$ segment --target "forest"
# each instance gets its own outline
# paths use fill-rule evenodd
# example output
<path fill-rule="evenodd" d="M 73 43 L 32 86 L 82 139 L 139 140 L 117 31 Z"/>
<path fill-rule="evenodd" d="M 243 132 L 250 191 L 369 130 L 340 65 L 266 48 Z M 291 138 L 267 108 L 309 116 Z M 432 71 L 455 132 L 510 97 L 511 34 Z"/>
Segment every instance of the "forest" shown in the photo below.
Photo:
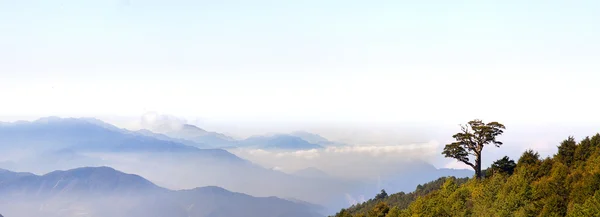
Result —
<path fill-rule="evenodd" d="M 552 156 L 543 158 L 534 150 L 526 150 L 516 162 L 508 157 L 504 157 L 494 162 L 491 167 L 481 171 L 481 176 L 476 175 L 472 178 L 466 179 L 457 179 L 453 177 L 446 177 L 418 186 L 414 192 L 408 194 L 401 192 L 389 195 L 384 190 L 373 198 L 365 202 L 354 205 L 337 213 L 334 217 L 396 217 L 419 216 L 600 216 L 600 133 L 590 137 L 585 137 L 578 143 L 574 137 L 569 137 L 558 145 L 558 152 Z"/>

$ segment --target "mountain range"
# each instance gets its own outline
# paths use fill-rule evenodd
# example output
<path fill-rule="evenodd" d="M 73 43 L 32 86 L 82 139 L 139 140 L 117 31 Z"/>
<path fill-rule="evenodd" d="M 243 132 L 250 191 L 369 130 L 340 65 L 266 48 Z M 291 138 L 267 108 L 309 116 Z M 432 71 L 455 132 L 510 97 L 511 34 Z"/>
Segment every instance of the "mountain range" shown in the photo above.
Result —
<path fill-rule="evenodd" d="M 0 148 L 5 149 L 14 147 L 35 149 L 39 151 L 69 149 L 83 151 L 122 152 L 191 152 L 198 151 L 197 148 L 179 143 L 154 138 L 133 133 L 129 131 L 114 128 L 105 123 L 100 126 L 99 121 L 93 122 L 85 119 L 48 117 L 31 122 L 25 122 L 5 123 L 0 125 Z"/>
<path fill-rule="evenodd" d="M 201 148 L 255 148 L 275 150 L 305 150 L 319 148 L 331 145 L 337 145 L 338 143 L 332 142 L 319 135 L 300 131 L 287 134 L 279 134 L 260 136 L 252 136 L 245 139 L 236 139 L 221 133 L 211 132 L 190 124 L 183 124 L 177 125 L 163 124 L 158 126 L 153 126 L 150 130 L 144 129 L 137 131 L 140 134 L 168 141 L 178 142 L 184 144 Z"/>
<path fill-rule="evenodd" d="M 218 186 L 233 191 L 260 197 L 276 196 L 296 199 L 322 205 L 331 210 L 336 211 L 340 208 L 348 205 L 347 196 L 369 195 L 377 192 L 383 187 L 395 190 L 411 189 L 418 184 L 439 177 L 441 173 L 447 174 L 427 164 L 408 164 L 403 166 L 419 170 L 418 175 L 406 176 L 401 170 L 388 177 L 382 177 L 378 180 L 350 180 L 330 176 L 315 168 L 291 174 L 265 168 L 235 155 L 224 149 L 214 148 L 199 148 L 203 145 L 214 146 L 187 139 L 195 138 L 193 132 L 209 132 L 191 125 L 182 133 L 176 134 L 184 138 L 175 138 L 166 134 L 147 130 L 131 131 L 119 128 L 96 119 L 84 118 L 61 118 L 49 117 L 30 122 L 22 121 L 10 123 L 0 123 L 0 166 L 14 171 L 28 171 L 38 174 L 45 174 L 57 170 L 65 170 L 78 167 L 101 166 L 108 166 L 119 170 L 132 172 L 142 176 L 161 186 L 171 189 L 188 189 L 200 186 Z M 265 136 L 257 136 L 242 140 L 226 141 L 243 148 L 254 149 L 291 150 L 319 148 L 328 146 L 315 144 L 288 134 L 276 134 Z M 449 171 L 450 175 L 459 177 L 464 174 L 470 174 L 470 171 Z M 322 139 L 311 141 L 324 144 Z M 207 135 L 217 135 L 212 133 L 203 133 Z"/>
<path fill-rule="evenodd" d="M 333 141 L 331 141 L 317 134 L 312 133 L 303 131 L 296 131 L 289 134 L 289 135 L 293 136 L 298 137 L 312 144 L 315 144 L 326 147 L 331 146 L 345 146 L 346 144 L 341 143 Z"/>
<path fill-rule="evenodd" d="M 250 137 L 237 143 L 237 147 L 250 148 L 266 149 L 275 150 L 298 150 L 319 149 L 324 147 L 317 144 L 310 143 L 299 137 L 285 134 L 275 134 L 277 135 L 265 136 L 256 136 Z"/>
<path fill-rule="evenodd" d="M 275 197 L 254 197 L 244 194 L 231 192 L 222 188 L 213 186 L 174 191 L 160 187 L 137 175 L 127 174 L 108 167 L 86 167 L 62 171 L 56 171 L 40 176 L 29 173 L 18 173 L 0 169 L 0 193 L 4 196 L 0 197 L 0 208 L 6 216 L 87 216 L 94 217 L 113 216 L 198 217 L 239 217 L 252 216 L 275 217 L 316 217 L 321 216 L 305 202 L 295 202 Z M 26 207 L 40 207 L 32 210 Z"/>
<path fill-rule="evenodd" d="M 194 125 L 188 124 L 183 124 L 183 125 L 176 127 L 157 129 L 157 132 L 161 132 L 170 137 L 175 138 L 183 139 L 187 140 L 201 144 L 205 144 L 209 146 L 209 147 L 220 148 L 232 146 L 236 143 L 236 139 L 226 135 L 220 133 L 214 132 L 210 132 L 200 128 Z"/>

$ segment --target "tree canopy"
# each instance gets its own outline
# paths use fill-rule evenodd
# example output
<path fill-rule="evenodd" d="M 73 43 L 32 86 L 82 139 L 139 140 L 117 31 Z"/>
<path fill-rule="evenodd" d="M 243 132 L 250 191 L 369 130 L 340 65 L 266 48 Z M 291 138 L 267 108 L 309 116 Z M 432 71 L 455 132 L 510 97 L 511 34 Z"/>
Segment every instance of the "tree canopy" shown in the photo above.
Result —
<path fill-rule="evenodd" d="M 582 216 L 600 216 L 600 133 L 591 137 L 587 137 L 578 143 L 571 136 L 559 145 L 559 151 L 554 156 L 541 159 L 538 153 L 531 150 L 525 151 L 513 168 L 514 161 L 506 157 L 497 160 L 488 170 L 493 171 L 498 171 L 491 176 L 480 179 L 468 179 L 442 178 L 426 184 L 421 185 L 413 192 L 406 194 L 402 192 L 392 194 L 383 200 L 372 200 L 356 205 L 344 210 L 344 215 L 336 215 L 336 217 L 378 216 L 393 217 L 426 216 L 563 216 L 571 217 Z"/>
<path fill-rule="evenodd" d="M 497 122 L 493 122 L 485 123 L 478 119 L 471 121 L 469 121 L 467 125 L 461 125 L 461 132 L 457 133 L 452 136 L 456 141 L 446 145 L 442 154 L 446 157 L 455 159 L 473 168 L 477 178 L 482 178 L 481 165 L 482 151 L 485 146 L 489 144 L 493 144 L 497 147 L 500 147 L 503 143 L 497 140 L 497 136 L 503 134 L 505 127 L 504 125 Z M 471 161 L 470 156 L 475 157 L 474 161 Z"/>
<path fill-rule="evenodd" d="M 494 162 L 491 167 L 491 171 L 494 173 L 505 173 L 509 175 L 512 175 L 516 167 L 516 163 L 507 156 L 504 156 L 504 157 Z"/>
<path fill-rule="evenodd" d="M 387 198 L 388 196 L 387 192 L 383 189 L 382 189 L 380 193 L 375 196 L 375 200 L 379 200 Z"/>

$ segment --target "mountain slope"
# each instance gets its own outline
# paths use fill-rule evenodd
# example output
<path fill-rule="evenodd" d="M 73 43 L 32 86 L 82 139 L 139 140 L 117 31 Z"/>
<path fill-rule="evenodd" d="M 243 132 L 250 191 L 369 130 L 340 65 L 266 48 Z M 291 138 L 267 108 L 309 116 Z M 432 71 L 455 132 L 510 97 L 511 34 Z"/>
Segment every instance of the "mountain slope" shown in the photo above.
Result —
<path fill-rule="evenodd" d="M 327 147 L 328 146 L 344 146 L 345 144 L 340 143 L 332 141 L 329 140 L 317 134 L 307 132 L 303 131 L 298 131 L 290 133 L 290 135 L 298 137 L 310 143 L 315 144 L 316 144 Z"/>
<path fill-rule="evenodd" d="M 187 190 L 177 192 L 177 196 L 179 200 L 190 201 L 194 201 L 188 210 L 189 216 L 211 216 L 218 217 L 253 216 L 270 216 L 293 217 L 304 217 L 317 216 L 319 215 L 311 211 L 309 206 L 303 204 L 285 200 L 274 197 L 264 197 L 258 198 L 243 194 L 230 192 L 224 189 L 217 187 L 205 187 Z M 206 206 L 206 204 L 211 204 L 211 206 Z"/>
<path fill-rule="evenodd" d="M 258 136 L 250 137 L 246 139 L 239 142 L 237 147 L 248 147 L 264 149 L 270 149 L 293 150 L 301 150 L 318 149 L 323 147 L 319 145 L 310 143 L 304 140 L 299 137 L 283 134 L 276 134 L 278 135 L 266 136 Z"/>
<path fill-rule="evenodd" d="M 408 205 L 389 204 L 374 202 L 370 204 L 371 210 L 362 209 L 361 213 L 354 212 L 353 207 L 342 211 L 335 216 L 341 217 L 360 216 L 366 212 L 368 216 L 402 217 L 407 216 L 597 216 L 600 212 L 600 133 L 591 137 L 587 137 L 578 143 L 571 137 L 563 141 L 558 147 L 558 152 L 552 157 L 540 159 L 539 154 L 531 150 L 524 152 L 514 167 L 493 167 L 487 170 L 486 177 L 481 180 L 471 179 L 463 184 L 454 179 L 446 179 L 438 189 L 421 196 Z"/>
<path fill-rule="evenodd" d="M 170 141 L 161 140 L 150 137 L 132 133 L 121 129 L 108 127 L 106 123 L 100 125 L 97 121 L 91 122 L 85 119 L 48 117 L 31 122 L 18 122 L 0 125 L 0 149 L 17 148 L 32 148 L 38 150 L 57 150 L 67 148 L 88 151 L 104 151 L 115 152 L 126 151 L 171 152 L 180 152 L 197 151 L 197 148 Z"/>
<path fill-rule="evenodd" d="M 30 171 L 41 174 L 56 170 L 64 170 L 76 167 L 91 166 L 108 166 L 138 174 L 161 186 L 174 189 L 191 188 L 198 186 L 211 186 L 216 185 L 234 191 L 259 196 L 277 196 L 287 198 L 294 198 L 322 205 L 335 211 L 348 205 L 346 194 L 356 196 L 373 194 L 383 187 L 390 190 L 405 191 L 427 180 L 439 178 L 438 171 L 430 165 L 417 167 L 426 175 L 420 176 L 408 176 L 402 171 L 395 172 L 393 177 L 383 177 L 379 180 L 348 180 L 335 177 L 292 175 L 277 171 L 269 170 L 238 157 L 223 149 L 200 149 L 175 142 L 140 135 L 133 132 L 80 119 L 57 119 L 0 124 L 0 150 L 3 154 L 3 167 L 20 171 Z M 295 137 L 289 140 L 276 141 L 273 146 L 264 146 L 268 148 L 281 147 L 279 142 L 292 141 L 292 144 L 300 144 L 301 148 L 311 144 Z M 177 151 L 176 147 L 185 147 Z M 257 146 L 265 145 L 258 142 Z M 416 168 L 414 165 L 405 167 Z M 164 149 L 160 147 L 173 147 Z"/>
<path fill-rule="evenodd" d="M 87 167 L 63 171 L 56 171 L 40 176 L 29 174 L 21 176 L 17 173 L 6 171 L 2 172 L 14 175 L 0 177 L 0 192 L 3 196 L 0 200 L 0 208 L 7 216 L 77 216 L 85 212 L 89 216 L 139 216 L 224 217 L 245 217 L 249 216 L 274 217 L 315 217 L 319 216 L 306 205 L 273 197 L 260 198 L 238 193 L 231 192 L 219 187 L 205 187 L 188 190 L 173 191 L 159 187 L 139 176 L 131 174 L 126 174 L 108 167 Z M 43 209 L 30 209 L 26 207 L 43 207 Z"/>
<path fill-rule="evenodd" d="M 170 137 L 166 135 L 158 133 L 155 133 L 149 130 L 145 129 L 140 129 L 142 130 L 135 131 L 134 133 L 154 138 L 165 141 L 170 141 L 180 143 L 185 145 L 192 146 L 200 148 L 213 148 L 213 147 L 203 143 L 191 141 L 191 140 L 175 138 L 174 137 Z"/>
<path fill-rule="evenodd" d="M 208 156 L 217 157 L 232 160 L 244 161 L 222 149 L 201 149 L 188 145 L 183 144 L 184 140 L 173 139 L 163 135 L 145 131 L 134 132 L 120 129 L 96 119 L 82 118 L 63 118 L 49 117 L 30 122 L 25 122 L 5 123 L 0 126 L 0 150 L 8 151 L 18 149 L 34 150 L 39 153 L 46 153 L 55 151 L 90 152 L 135 153 L 190 153 L 196 156 Z"/>
<path fill-rule="evenodd" d="M 195 142 L 201 144 L 205 144 L 211 147 L 219 148 L 232 146 L 236 141 L 236 140 L 230 137 L 220 133 L 212 132 L 207 131 L 198 127 L 194 125 L 188 124 L 184 124 L 175 128 L 172 127 L 168 128 L 157 129 L 157 132 L 163 133 L 169 137 L 183 139 Z"/>
<path fill-rule="evenodd" d="M 408 207 L 410 203 L 414 202 L 418 198 L 426 195 L 433 191 L 440 189 L 447 179 L 455 179 L 454 177 L 442 177 L 438 179 L 418 186 L 413 192 L 408 193 L 402 192 L 395 193 L 383 198 L 372 198 L 365 202 L 353 205 L 350 207 L 341 211 L 341 213 L 345 213 L 357 216 L 361 214 L 367 215 L 369 211 L 373 210 L 375 206 L 380 203 L 384 203 L 391 207 L 395 207 L 399 209 L 404 209 Z M 459 184 L 465 183 L 469 178 L 461 178 L 456 181 Z"/>
<path fill-rule="evenodd" d="M 108 167 L 85 167 L 64 171 L 55 171 L 41 176 L 37 176 L 32 174 L 14 173 L 12 174 L 23 174 L 13 178 L 7 177 L 0 177 L 0 192 L 7 194 L 38 194 L 43 193 L 49 196 L 55 196 L 58 194 L 65 194 L 82 193 L 87 195 L 104 194 L 120 194 L 143 193 L 161 190 L 159 187 L 139 176 L 120 172 Z"/>
<path fill-rule="evenodd" d="M 0 169 L 0 182 L 6 182 L 15 179 L 28 176 L 33 176 L 35 175 L 31 173 L 17 172 L 13 172 L 8 170 Z"/>

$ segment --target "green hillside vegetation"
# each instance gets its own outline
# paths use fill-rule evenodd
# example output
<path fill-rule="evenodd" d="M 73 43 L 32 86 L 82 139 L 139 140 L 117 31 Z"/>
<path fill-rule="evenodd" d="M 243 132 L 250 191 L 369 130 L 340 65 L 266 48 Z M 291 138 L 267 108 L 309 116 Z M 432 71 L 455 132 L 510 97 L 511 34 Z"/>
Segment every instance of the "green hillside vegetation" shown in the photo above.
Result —
<path fill-rule="evenodd" d="M 558 152 L 552 157 L 541 159 L 538 153 L 532 150 L 525 151 L 516 163 L 507 157 L 497 160 L 491 167 L 484 171 L 481 179 L 473 178 L 466 181 L 452 178 L 442 178 L 424 185 L 420 188 L 427 186 L 428 190 L 418 189 L 411 194 L 398 193 L 382 199 L 373 199 L 366 202 L 341 211 L 334 216 L 339 217 L 396 217 L 419 216 L 600 216 L 600 133 L 592 137 L 587 137 L 577 143 L 572 136 L 563 141 L 558 147 Z"/>
<path fill-rule="evenodd" d="M 387 205 L 396 209 L 404 209 L 408 207 L 410 203 L 411 203 L 421 196 L 425 196 L 433 191 L 440 189 L 443 184 L 450 178 L 454 179 L 454 177 L 442 177 L 434 181 L 429 182 L 425 184 L 417 186 L 416 191 L 409 193 L 401 192 L 389 195 L 384 190 L 373 198 L 361 203 L 354 205 L 347 209 L 342 210 L 341 213 L 353 214 L 345 216 L 350 216 L 361 213 L 365 214 L 367 213 L 380 203 L 383 203 Z M 455 183 L 460 184 L 465 183 L 469 178 L 462 178 L 460 179 L 456 179 Z"/>

